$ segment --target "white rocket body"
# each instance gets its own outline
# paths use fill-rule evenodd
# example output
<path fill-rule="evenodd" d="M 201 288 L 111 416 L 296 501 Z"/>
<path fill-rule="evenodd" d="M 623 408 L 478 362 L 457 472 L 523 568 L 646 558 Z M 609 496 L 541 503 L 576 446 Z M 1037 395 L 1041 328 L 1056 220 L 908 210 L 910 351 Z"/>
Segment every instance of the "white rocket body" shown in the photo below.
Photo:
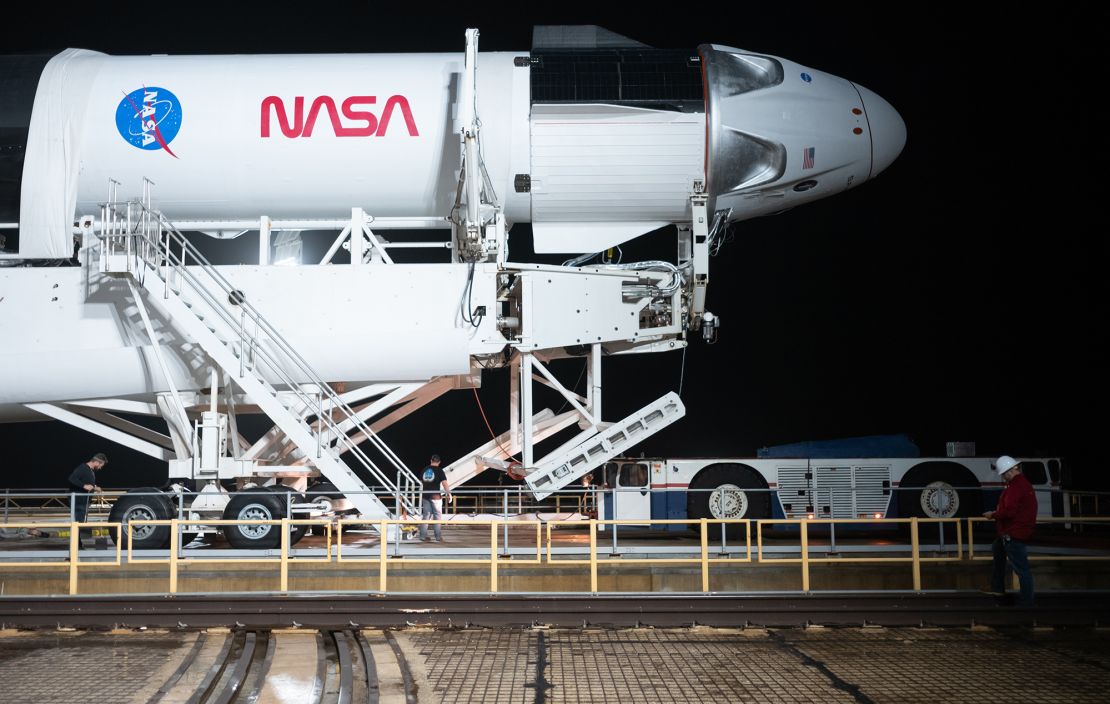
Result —
<path fill-rule="evenodd" d="M 374 217 L 447 218 L 454 202 L 461 162 L 457 118 L 463 54 L 188 56 L 114 56 L 69 49 L 49 62 L 37 87 L 23 175 L 21 256 L 67 256 L 61 222 L 96 212 L 114 179 L 118 198 L 140 197 L 144 177 L 157 185 L 155 205 L 174 221 L 270 218 L 336 218 L 358 206 Z M 700 83 L 695 98 L 680 109 L 665 105 L 668 87 L 660 79 L 659 100 L 620 100 L 620 91 L 608 95 L 574 85 L 549 100 L 546 84 L 575 78 L 543 73 L 552 62 L 550 53 L 480 53 L 477 82 L 482 154 L 493 189 L 509 222 L 533 222 L 536 252 L 596 252 L 666 225 L 690 220 L 689 196 L 702 188 L 729 222 L 776 212 L 853 187 L 876 175 L 896 157 L 905 141 L 905 125 L 886 101 L 850 82 L 782 59 L 705 44 L 689 54 L 686 76 Z"/>
<path fill-rule="evenodd" d="M 191 56 L 114 56 L 69 49 L 48 62 L 37 83 L 23 163 L 18 253 L 7 257 L 63 259 L 71 256 L 74 221 L 86 215 L 97 217 L 114 180 L 117 201 L 140 197 L 145 179 L 155 183 L 153 205 L 186 231 L 189 221 L 345 218 L 357 207 L 376 218 L 411 218 L 446 229 L 460 178 L 459 97 L 464 54 Z M 706 195 L 710 214 L 729 222 L 781 211 L 858 185 L 893 162 L 905 140 L 905 127 L 892 107 L 876 95 L 847 81 L 781 59 L 705 44 L 678 57 L 676 70 L 693 90 L 674 100 L 664 79 L 644 99 L 626 100 L 552 68 L 575 60 L 573 51 L 480 53 L 476 72 L 481 152 L 492 189 L 509 223 L 532 222 L 536 252 L 597 252 L 669 224 L 691 222 L 691 197 Z M 473 355 L 496 353 L 506 343 L 491 314 L 476 328 L 459 321 L 460 298 L 466 287 L 465 265 L 373 267 L 227 267 L 225 273 L 328 381 L 418 380 L 467 372 Z M 122 292 L 90 288 L 91 277 L 80 268 L 0 268 L 0 420 L 27 416 L 21 404 L 89 398 L 146 398 L 168 386 L 149 351 L 151 343 Z M 156 322 L 176 349 L 171 373 L 178 389 L 202 389 L 208 381 L 204 364 L 190 365 L 189 344 L 167 320 Z M 496 307 L 497 268 L 480 266 L 472 288 L 473 306 Z M 583 341 L 570 330 L 567 345 Z"/>
<path fill-rule="evenodd" d="M 92 56 L 82 59 L 100 64 L 85 107 L 77 213 L 97 213 L 110 177 L 121 182 L 120 197 L 139 196 L 142 176 L 157 183 L 158 207 L 173 220 L 252 218 L 264 214 L 274 218 L 333 218 L 359 206 L 374 216 L 446 216 L 454 201 L 459 169 L 458 130 L 454 121 L 462 54 L 368 55 L 299 55 L 131 57 Z M 511 54 L 483 54 L 479 82 L 485 138 L 483 145 L 489 173 L 513 220 L 528 220 L 528 196 L 515 197 L 508 187 L 513 171 L 528 173 L 528 71 L 514 69 Z M 152 93 L 156 119 L 165 119 L 169 109 L 180 111 L 180 127 L 167 148 L 139 149 L 121 137 L 117 128 L 117 105 L 136 88 Z"/>

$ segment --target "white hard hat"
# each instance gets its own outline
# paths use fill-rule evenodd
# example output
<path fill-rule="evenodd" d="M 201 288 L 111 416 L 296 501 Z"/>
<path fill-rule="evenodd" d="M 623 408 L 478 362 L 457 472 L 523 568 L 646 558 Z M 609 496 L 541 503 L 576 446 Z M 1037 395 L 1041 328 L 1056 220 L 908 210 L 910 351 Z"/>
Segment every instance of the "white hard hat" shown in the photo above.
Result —
<path fill-rule="evenodd" d="M 1012 457 L 1007 455 L 1002 455 L 995 462 L 995 469 L 999 475 L 1005 474 L 1005 473 L 1019 464 L 1019 462 Z"/>

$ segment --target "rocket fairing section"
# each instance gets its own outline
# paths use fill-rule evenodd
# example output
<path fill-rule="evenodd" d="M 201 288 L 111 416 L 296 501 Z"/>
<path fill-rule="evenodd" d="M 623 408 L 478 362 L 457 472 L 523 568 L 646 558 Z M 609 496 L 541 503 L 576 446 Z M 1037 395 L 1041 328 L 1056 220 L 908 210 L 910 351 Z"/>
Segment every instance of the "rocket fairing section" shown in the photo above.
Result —
<path fill-rule="evenodd" d="M 76 217 L 96 214 L 111 180 L 119 182 L 119 198 L 139 197 L 144 177 L 157 184 L 156 205 L 171 221 L 333 218 L 356 205 L 375 217 L 448 218 L 454 203 L 461 165 L 457 118 L 463 54 L 114 56 L 70 49 L 47 62 L 38 80 L 26 136 L 20 205 L 19 257 L 69 257 L 69 226 Z M 850 82 L 776 57 L 708 44 L 689 50 L 654 49 L 628 41 L 589 47 L 543 44 L 528 52 L 481 53 L 476 86 L 481 99 L 482 155 L 490 181 L 508 222 L 532 222 L 537 252 L 596 252 L 660 227 L 690 220 L 690 194 L 705 191 L 712 212 L 730 222 L 773 213 L 859 185 L 885 168 L 903 148 L 906 128 L 895 110 L 877 95 Z"/>

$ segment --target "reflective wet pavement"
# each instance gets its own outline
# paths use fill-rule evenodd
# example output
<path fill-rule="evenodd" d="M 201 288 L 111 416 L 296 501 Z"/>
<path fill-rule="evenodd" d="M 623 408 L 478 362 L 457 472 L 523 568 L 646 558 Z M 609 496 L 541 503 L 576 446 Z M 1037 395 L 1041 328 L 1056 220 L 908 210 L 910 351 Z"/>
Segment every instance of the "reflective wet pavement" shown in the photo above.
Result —
<path fill-rule="evenodd" d="M 0 632 L 0 701 L 31 704 L 216 701 L 265 702 L 338 702 L 349 695 L 354 702 L 896 702 L 900 703 L 971 702 L 1105 702 L 1110 686 L 1110 632 L 1094 629 L 929 629 L 925 628 L 699 629 L 526 629 L 281 631 Z"/>

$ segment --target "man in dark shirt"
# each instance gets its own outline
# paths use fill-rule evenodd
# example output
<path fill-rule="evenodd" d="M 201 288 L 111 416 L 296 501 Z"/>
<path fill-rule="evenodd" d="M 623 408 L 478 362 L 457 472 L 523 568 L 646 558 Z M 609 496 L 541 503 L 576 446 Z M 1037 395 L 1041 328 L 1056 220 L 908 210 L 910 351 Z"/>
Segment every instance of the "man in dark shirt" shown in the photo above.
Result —
<path fill-rule="evenodd" d="M 421 520 L 441 520 L 440 502 L 445 497 L 450 501 L 450 495 L 444 471 L 440 468 L 441 460 L 440 455 L 431 455 L 429 466 L 424 469 L 420 477 L 422 485 L 422 499 L 421 503 L 422 511 Z M 442 540 L 441 525 L 437 523 L 433 525 L 434 530 L 435 542 Z M 428 541 L 427 532 L 428 524 L 421 524 L 419 533 L 422 541 Z"/>
<path fill-rule="evenodd" d="M 1030 607 L 1033 603 L 1034 590 L 1026 543 L 1032 536 L 1035 526 L 1038 507 L 1035 493 L 1031 484 L 1021 471 L 1019 462 L 1010 456 L 1001 456 L 995 463 L 995 469 L 1007 484 L 995 510 L 984 512 L 984 517 L 995 520 L 997 536 L 992 546 L 993 565 L 991 593 L 1004 594 L 1007 559 L 1018 578 L 1020 587 L 1018 604 Z"/>
<path fill-rule="evenodd" d="M 98 453 L 89 460 L 77 466 L 70 475 L 68 480 L 71 490 L 74 494 L 74 520 L 79 523 L 86 521 L 90 494 L 100 492 L 101 488 L 95 482 L 95 472 L 101 469 L 107 462 L 107 456 L 102 453 Z M 81 537 L 91 537 L 92 533 L 91 529 L 85 528 L 80 531 Z"/>

